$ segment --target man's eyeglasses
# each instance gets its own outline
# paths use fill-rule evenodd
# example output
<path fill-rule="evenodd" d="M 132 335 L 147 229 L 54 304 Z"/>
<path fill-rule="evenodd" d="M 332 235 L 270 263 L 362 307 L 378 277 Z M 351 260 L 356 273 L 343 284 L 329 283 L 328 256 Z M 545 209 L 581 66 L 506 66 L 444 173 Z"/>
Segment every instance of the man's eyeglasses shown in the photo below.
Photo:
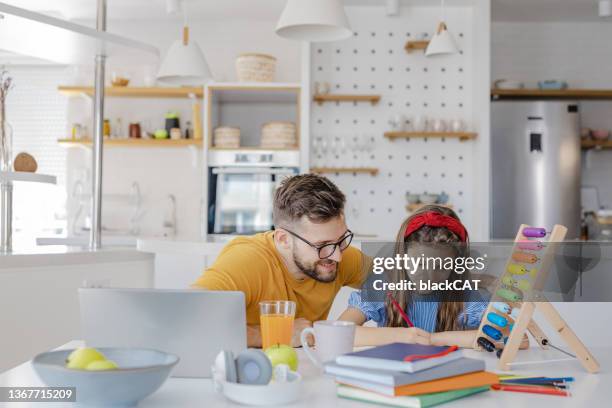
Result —
<path fill-rule="evenodd" d="M 313 244 L 304 238 L 297 234 L 285 228 L 281 228 L 286 231 L 293 236 L 297 238 L 313 248 L 318 251 L 319 259 L 326 259 L 332 256 L 338 247 L 342 252 L 349 246 L 352 241 L 354 234 L 349 230 L 346 231 L 344 236 L 338 241 L 334 243 L 330 243 L 326 244 L 318 245 Z"/>

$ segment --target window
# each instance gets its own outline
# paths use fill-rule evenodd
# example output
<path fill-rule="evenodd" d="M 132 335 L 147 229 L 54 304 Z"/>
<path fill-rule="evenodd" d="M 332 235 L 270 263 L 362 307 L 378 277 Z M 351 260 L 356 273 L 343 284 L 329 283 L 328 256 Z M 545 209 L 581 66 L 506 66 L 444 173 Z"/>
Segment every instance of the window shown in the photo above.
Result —
<path fill-rule="evenodd" d="M 65 137 L 69 127 L 66 122 L 67 114 L 67 98 L 58 93 L 57 87 L 66 81 L 67 69 L 63 67 L 44 65 L 31 66 L 6 66 L 15 84 L 8 96 L 6 109 L 7 120 L 13 129 L 13 155 L 24 151 L 34 156 L 38 164 L 37 173 L 57 175 L 57 185 L 50 185 L 34 183 L 15 183 L 13 201 L 13 235 L 14 247 L 35 245 L 35 237 L 55 235 L 66 236 L 66 150 L 57 143 L 57 139 Z"/>

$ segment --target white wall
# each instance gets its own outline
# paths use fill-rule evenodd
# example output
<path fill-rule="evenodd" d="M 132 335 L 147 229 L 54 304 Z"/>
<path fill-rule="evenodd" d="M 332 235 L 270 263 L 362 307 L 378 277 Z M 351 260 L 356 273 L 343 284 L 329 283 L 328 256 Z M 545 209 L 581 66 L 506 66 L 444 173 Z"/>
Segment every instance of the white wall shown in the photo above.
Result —
<path fill-rule="evenodd" d="M 491 58 L 492 79 L 503 78 L 525 81 L 533 87 L 540 79 L 560 79 L 568 81 L 570 86 L 574 88 L 612 88 L 612 78 L 608 68 L 612 62 L 612 24 L 605 22 L 578 23 L 566 22 L 553 23 L 549 22 L 526 23 L 508 22 L 493 22 L 492 27 Z"/>
<path fill-rule="evenodd" d="M 300 43 L 284 39 L 276 35 L 274 31 L 277 20 L 248 20 L 212 19 L 208 20 L 189 22 L 190 28 L 190 38 L 198 42 L 207 59 L 215 80 L 223 82 L 236 80 L 235 67 L 235 59 L 240 53 L 253 52 L 270 54 L 277 58 L 277 69 L 276 82 L 297 82 L 300 78 Z M 182 30 L 182 24 L 156 21 L 140 21 L 136 22 L 110 21 L 107 30 L 137 39 L 156 46 L 161 50 L 163 55 L 173 41 L 180 38 Z M 112 68 L 113 62 L 109 62 Z"/>

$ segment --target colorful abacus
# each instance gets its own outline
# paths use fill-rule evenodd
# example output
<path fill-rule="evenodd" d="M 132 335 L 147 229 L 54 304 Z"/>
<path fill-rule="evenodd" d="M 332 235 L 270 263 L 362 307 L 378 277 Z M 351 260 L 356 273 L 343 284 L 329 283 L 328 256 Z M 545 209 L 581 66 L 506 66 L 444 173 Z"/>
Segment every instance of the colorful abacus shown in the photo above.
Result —
<path fill-rule="evenodd" d="M 521 225 L 516 237 L 512 253 L 499 283 L 483 316 L 474 344 L 474 348 L 491 352 L 497 350 L 499 361 L 498 367 L 502 370 L 508 370 L 512 364 L 525 333 L 528 330 L 542 348 L 553 347 L 543 332 L 532 318 L 537 307 L 553 327 L 557 330 L 572 349 L 588 372 L 598 372 L 599 365 L 590 353 L 553 307 L 541 294 L 549 270 L 551 266 L 556 244 L 564 240 L 567 230 L 564 226 L 555 225 L 549 235 L 545 229 Z M 538 240 L 550 235 L 547 242 Z"/>

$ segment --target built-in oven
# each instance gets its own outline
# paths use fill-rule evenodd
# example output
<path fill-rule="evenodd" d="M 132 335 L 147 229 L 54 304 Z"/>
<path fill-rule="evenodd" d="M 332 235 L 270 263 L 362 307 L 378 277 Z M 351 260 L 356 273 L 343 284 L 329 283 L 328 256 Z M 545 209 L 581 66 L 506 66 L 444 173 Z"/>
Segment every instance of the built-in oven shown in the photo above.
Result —
<path fill-rule="evenodd" d="M 270 230 L 273 226 L 272 215 L 274 191 L 284 178 L 298 173 L 298 164 L 294 152 L 246 152 L 240 153 L 217 151 L 211 159 L 209 164 L 208 185 L 208 234 L 250 234 Z"/>

